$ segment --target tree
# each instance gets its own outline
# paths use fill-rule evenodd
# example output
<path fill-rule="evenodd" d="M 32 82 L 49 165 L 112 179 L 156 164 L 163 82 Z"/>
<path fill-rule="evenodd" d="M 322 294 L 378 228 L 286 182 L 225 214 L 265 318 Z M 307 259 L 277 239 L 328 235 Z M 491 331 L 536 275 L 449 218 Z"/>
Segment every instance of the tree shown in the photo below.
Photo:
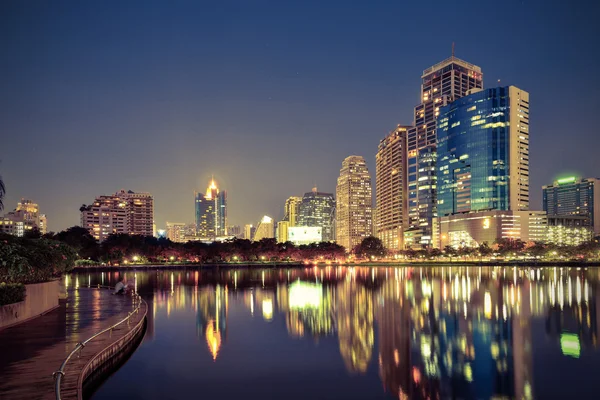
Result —
<path fill-rule="evenodd" d="M 99 246 L 95 238 L 91 235 L 87 229 L 77 226 L 73 226 L 54 235 L 53 239 L 65 243 L 75 249 L 81 258 L 86 259 L 90 258 L 97 259 L 99 254 Z"/>
<path fill-rule="evenodd" d="M 23 237 L 29 239 L 38 239 L 42 237 L 42 235 L 40 231 L 37 227 L 33 227 L 32 229 L 28 230 L 24 233 Z"/>
<path fill-rule="evenodd" d="M 489 247 L 488 243 L 487 242 L 483 242 L 480 246 L 479 244 L 478 252 L 479 250 L 480 260 L 484 257 L 488 257 L 493 253 L 493 249 Z"/>
<path fill-rule="evenodd" d="M 380 239 L 373 236 L 370 236 L 363 239 L 361 243 L 354 249 L 354 254 L 365 256 L 369 258 L 374 257 L 382 257 L 388 252 Z"/>
<path fill-rule="evenodd" d="M 446 256 L 450 258 L 451 261 L 453 257 L 457 255 L 457 250 L 453 247 L 449 245 L 446 245 L 444 248 L 444 252 Z"/>

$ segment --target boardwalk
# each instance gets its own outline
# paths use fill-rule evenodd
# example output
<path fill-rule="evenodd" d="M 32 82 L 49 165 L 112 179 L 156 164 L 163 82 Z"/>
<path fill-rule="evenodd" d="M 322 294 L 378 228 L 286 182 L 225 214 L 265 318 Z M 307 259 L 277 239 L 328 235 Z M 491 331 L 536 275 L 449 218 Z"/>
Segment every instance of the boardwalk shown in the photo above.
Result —
<path fill-rule="evenodd" d="M 87 289 L 69 290 L 68 299 L 57 309 L 43 316 L 26 323 L 0 331 L 0 399 L 54 399 L 54 385 L 52 373 L 57 370 L 64 359 L 75 346 L 95 333 L 127 316 L 133 306 L 131 297 L 125 296 L 113 296 L 108 290 Z M 113 340 L 124 333 L 125 329 L 120 332 L 114 332 L 101 338 L 105 348 L 109 340 Z M 88 352 L 97 349 L 99 345 L 89 346 Z M 69 379 L 70 389 L 73 390 L 72 379 Z M 73 366 L 79 366 L 76 358 Z M 68 371 L 73 371 L 71 366 Z"/>

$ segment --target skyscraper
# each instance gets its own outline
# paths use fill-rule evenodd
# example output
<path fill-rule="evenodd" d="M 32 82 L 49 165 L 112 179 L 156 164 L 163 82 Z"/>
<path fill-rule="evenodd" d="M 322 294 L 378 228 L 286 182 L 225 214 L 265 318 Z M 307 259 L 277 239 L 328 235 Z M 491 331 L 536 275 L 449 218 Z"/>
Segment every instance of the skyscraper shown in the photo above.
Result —
<path fill-rule="evenodd" d="M 408 223 L 406 193 L 407 186 L 406 145 L 406 135 L 410 127 L 400 125 L 380 141 L 376 158 L 376 206 L 377 214 L 375 230 L 377 236 L 382 242 L 385 247 L 391 250 L 398 250 L 403 248 L 403 233 Z"/>
<path fill-rule="evenodd" d="M 488 245 L 499 239 L 519 239 L 527 241 L 544 241 L 547 221 L 544 211 L 529 211 L 529 93 L 513 86 L 488 89 L 475 89 L 463 97 L 440 109 L 437 134 L 437 217 L 434 224 L 434 230 L 440 238 L 440 246 L 451 245 L 457 247 L 466 246 L 473 247 L 488 241 Z"/>
<path fill-rule="evenodd" d="M 342 163 L 342 167 L 337 181 L 336 194 L 337 203 L 336 206 L 336 242 L 345 247 L 346 251 L 351 251 L 355 246 L 359 245 L 364 238 L 372 235 L 372 202 L 371 179 L 365 160 L 362 156 L 349 156 Z"/>
<path fill-rule="evenodd" d="M 322 227 L 322 241 L 335 241 L 335 202 L 333 194 L 329 193 L 318 192 L 316 187 L 310 192 L 305 193 L 299 206 L 297 226 L 301 226 Z"/>
<path fill-rule="evenodd" d="M 248 240 L 252 240 L 254 236 L 256 229 L 252 224 L 246 224 L 244 227 L 244 239 Z"/>
<path fill-rule="evenodd" d="M 576 177 L 566 177 L 555 181 L 552 185 L 543 186 L 543 209 L 547 212 L 549 225 L 571 227 L 583 226 L 593 229 L 595 235 L 600 235 L 600 185 L 597 178 L 580 179 Z"/>
<path fill-rule="evenodd" d="M 139 193 L 121 190 L 113 195 L 106 195 L 98 196 L 92 204 L 80 206 L 81 218 L 81 226 L 87 229 L 94 238 L 101 242 L 112 234 L 126 233 L 127 234 L 149 236 L 153 236 L 153 198 L 151 194 L 147 193 Z"/>
<path fill-rule="evenodd" d="M 441 108 L 438 121 L 437 142 L 437 212 L 440 217 L 465 212 L 489 210 L 502 210 L 523 211 L 529 209 L 529 93 L 513 86 L 476 91 L 455 101 L 449 105 Z"/>
<path fill-rule="evenodd" d="M 453 56 L 423 71 L 421 89 L 421 103 L 415 107 L 414 118 L 414 126 L 407 131 L 408 167 L 408 200 L 409 228 L 405 233 L 405 246 L 417 248 L 431 245 L 432 220 L 436 215 L 436 122 L 440 108 L 465 95 L 470 88 L 483 88 L 483 76 L 480 67 L 470 64 Z"/>
<path fill-rule="evenodd" d="M 288 229 L 290 225 L 289 221 L 283 221 L 279 221 L 277 224 L 277 242 L 282 243 L 284 243 L 288 241 Z"/>
<path fill-rule="evenodd" d="M 272 218 L 268 216 L 263 216 L 263 217 L 257 226 L 254 234 L 253 241 L 259 241 L 262 239 L 275 238 L 274 227 L 274 223 Z"/>
<path fill-rule="evenodd" d="M 299 206 L 302 201 L 302 197 L 292 196 L 287 199 L 285 203 L 284 214 L 284 221 L 288 221 L 290 226 L 296 226 L 298 217 Z"/>
<path fill-rule="evenodd" d="M 208 238 L 213 239 L 219 236 L 223 236 L 227 235 L 227 200 L 226 191 L 220 191 L 213 178 L 210 183 L 205 193 L 195 192 L 195 210 L 197 235 L 203 238 Z"/>

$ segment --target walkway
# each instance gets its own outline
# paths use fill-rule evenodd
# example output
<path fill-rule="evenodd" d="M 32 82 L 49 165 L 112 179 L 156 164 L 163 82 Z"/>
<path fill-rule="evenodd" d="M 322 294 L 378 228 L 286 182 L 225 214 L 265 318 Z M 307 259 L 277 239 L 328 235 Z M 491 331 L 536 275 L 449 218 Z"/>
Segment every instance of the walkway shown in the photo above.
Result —
<path fill-rule="evenodd" d="M 64 359 L 74 347 L 78 343 L 125 317 L 132 309 L 132 299 L 127 296 L 113 296 L 109 290 L 80 288 L 69 290 L 67 300 L 62 302 L 60 307 L 45 315 L 23 324 L 0 331 L 0 399 L 54 399 L 54 382 L 51 374 L 58 369 Z"/>

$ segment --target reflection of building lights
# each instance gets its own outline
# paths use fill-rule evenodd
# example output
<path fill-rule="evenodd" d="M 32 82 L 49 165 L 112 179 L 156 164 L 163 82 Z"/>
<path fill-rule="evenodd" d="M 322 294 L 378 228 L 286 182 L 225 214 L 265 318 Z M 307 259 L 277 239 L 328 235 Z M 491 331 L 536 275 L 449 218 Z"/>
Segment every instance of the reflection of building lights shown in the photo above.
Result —
<path fill-rule="evenodd" d="M 569 333 L 562 333 L 560 340 L 561 346 L 561 350 L 564 355 L 569 356 L 575 358 L 579 358 L 580 354 L 580 343 L 578 335 Z"/>
<path fill-rule="evenodd" d="M 272 300 L 270 299 L 264 299 L 262 303 L 263 318 L 268 321 L 272 320 L 273 312 L 273 307 Z"/>
<path fill-rule="evenodd" d="M 484 314 L 487 319 L 491 319 L 492 307 L 491 300 L 491 296 L 489 292 L 486 292 L 484 296 Z"/>
<path fill-rule="evenodd" d="M 320 284 L 313 284 L 300 281 L 297 281 L 290 286 L 289 293 L 289 306 L 291 309 L 315 308 L 319 307 L 322 301 L 322 288 Z"/>
<path fill-rule="evenodd" d="M 464 372 L 465 378 L 467 382 L 472 382 L 473 380 L 473 374 L 472 369 L 469 363 L 466 363 L 464 368 Z"/>

